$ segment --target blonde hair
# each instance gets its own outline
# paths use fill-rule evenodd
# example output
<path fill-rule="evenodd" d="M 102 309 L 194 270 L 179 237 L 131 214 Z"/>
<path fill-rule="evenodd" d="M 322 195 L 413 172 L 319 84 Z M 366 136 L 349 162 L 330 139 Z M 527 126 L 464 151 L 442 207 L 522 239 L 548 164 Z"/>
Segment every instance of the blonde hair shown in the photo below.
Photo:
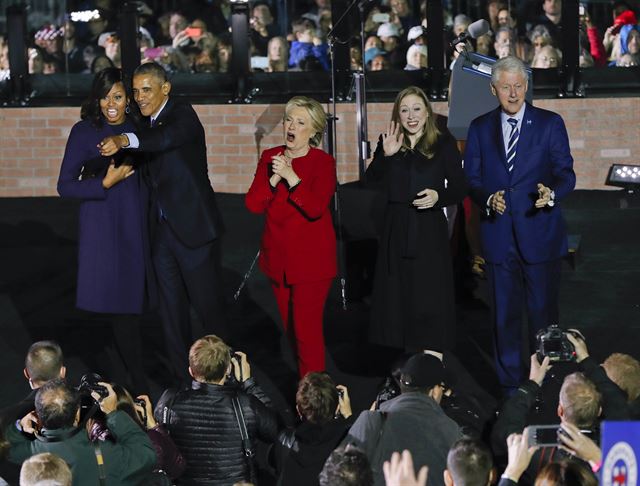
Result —
<path fill-rule="evenodd" d="M 597 390 L 594 384 L 580 372 L 576 372 L 565 377 L 559 395 L 559 401 L 564 410 L 564 415 L 567 421 L 579 427 L 591 427 L 595 422 L 600 412 L 601 395 Z"/>
<path fill-rule="evenodd" d="M 283 120 L 286 120 L 292 110 L 297 107 L 306 109 L 310 117 L 312 128 L 316 133 L 309 139 L 309 145 L 316 148 L 321 142 L 323 137 L 326 124 L 326 115 L 323 107 L 319 102 L 311 98 L 303 96 L 295 96 L 288 101 L 285 107 L 285 111 Z"/>
<path fill-rule="evenodd" d="M 22 465 L 20 475 L 20 485 L 27 486 L 35 486 L 41 484 L 45 484 L 55 486 L 71 486 L 72 482 L 72 474 L 70 469 L 66 462 L 58 456 L 51 453 L 42 453 L 29 457 Z"/>
<path fill-rule="evenodd" d="M 230 348 L 218 337 L 214 335 L 207 335 L 197 340 L 191 347 L 189 353 L 189 365 L 194 378 L 199 381 L 212 382 L 219 382 L 225 375 L 230 363 Z"/>
<path fill-rule="evenodd" d="M 608 377 L 626 393 L 629 402 L 634 401 L 640 394 L 640 362 L 628 354 L 618 353 L 614 353 L 606 359 L 602 365 Z"/>
<path fill-rule="evenodd" d="M 410 86 L 402 91 L 398 94 L 394 103 L 392 114 L 392 121 L 399 125 L 403 135 L 403 138 L 401 150 L 411 150 L 411 144 L 407 133 L 400 123 L 400 106 L 404 98 L 410 95 L 416 95 L 422 100 L 426 108 L 427 116 L 425 123 L 424 131 L 414 148 L 428 158 L 434 157 L 434 146 L 440 135 L 441 134 L 436 125 L 432 108 L 423 90 L 415 86 Z"/>

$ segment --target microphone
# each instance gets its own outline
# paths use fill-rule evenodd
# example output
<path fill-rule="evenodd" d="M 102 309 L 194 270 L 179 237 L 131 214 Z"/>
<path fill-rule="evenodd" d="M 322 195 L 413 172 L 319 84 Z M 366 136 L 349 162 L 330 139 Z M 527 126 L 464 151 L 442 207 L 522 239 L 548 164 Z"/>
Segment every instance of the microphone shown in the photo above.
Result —
<path fill-rule="evenodd" d="M 452 47 L 460 43 L 466 42 L 469 38 L 476 39 L 481 36 L 487 33 L 490 29 L 490 25 L 487 20 L 481 19 L 472 23 L 468 26 L 467 30 L 456 37 L 450 44 Z"/>

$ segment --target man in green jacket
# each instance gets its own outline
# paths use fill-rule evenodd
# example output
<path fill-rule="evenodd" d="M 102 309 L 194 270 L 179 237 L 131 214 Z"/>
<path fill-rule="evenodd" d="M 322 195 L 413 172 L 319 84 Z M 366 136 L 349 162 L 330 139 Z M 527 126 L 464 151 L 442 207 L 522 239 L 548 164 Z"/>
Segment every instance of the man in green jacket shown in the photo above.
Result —
<path fill-rule="evenodd" d="M 156 464 L 156 455 L 153 447 L 145 432 L 125 412 L 116 410 L 117 398 L 111 386 L 106 383 L 100 383 L 108 391 L 108 395 L 102 399 L 95 391 L 92 395 L 106 416 L 106 425 L 114 440 L 110 440 L 91 442 L 84 426 L 78 427 L 80 420 L 80 404 L 78 392 L 61 380 L 54 380 L 42 386 L 37 392 L 35 403 L 36 411 L 29 414 L 15 424 L 11 424 L 6 431 L 6 437 L 11 444 L 9 460 L 16 463 L 20 463 L 36 454 L 48 452 L 58 455 L 67 462 L 72 472 L 74 486 L 94 485 L 119 486 L 136 486 L 143 483 Z M 34 440 L 30 437 L 31 433 L 36 436 Z"/>

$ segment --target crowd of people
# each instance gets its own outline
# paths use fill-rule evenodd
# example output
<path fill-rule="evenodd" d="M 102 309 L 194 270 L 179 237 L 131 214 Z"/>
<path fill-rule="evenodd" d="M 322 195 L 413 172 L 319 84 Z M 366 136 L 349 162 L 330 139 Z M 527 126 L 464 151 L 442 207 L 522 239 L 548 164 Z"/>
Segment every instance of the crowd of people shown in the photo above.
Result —
<path fill-rule="evenodd" d="M 209 335 L 196 340 L 190 348 L 188 369 L 193 381 L 189 388 L 165 390 L 154 408 L 148 396 L 134 397 L 120 385 L 85 376 L 78 387 L 67 382 L 62 349 L 53 341 L 36 341 L 27 352 L 24 372 L 33 391 L 24 400 L 0 410 L 0 484 L 27 486 L 136 485 L 193 485 L 197 484 L 250 485 L 263 484 L 341 486 L 509 485 L 515 484 L 596 486 L 604 460 L 600 442 L 600 425 L 603 420 L 640 420 L 640 362 L 628 355 L 613 353 L 600 366 L 589 354 L 586 343 L 577 331 L 569 336 L 576 353 L 576 364 L 562 376 L 560 390 L 554 396 L 545 385 L 550 359 L 532 355 L 528 379 L 499 408 L 484 430 L 468 431 L 443 404 L 443 396 L 467 391 L 451 384 L 452 378 L 439 358 L 422 352 L 408 356 L 397 376 L 399 395 L 390 399 L 376 398 L 370 409 L 354 415 L 348 389 L 335 383 L 327 373 L 309 372 L 299 381 L 295 398 L 298 421 L 286 424 L 253 376 L 246 354 L 232 350 L 220 337 Z M 536 439 L 536 425 L 541 421 L 561 427 L 550 443 Z M 540 401 L 557 415 L 554 419 L 535 409 Z"/>
<path fill-rule="evenodd" d="M 231 7 L 228 0 L 217 2 L 180 2 L 177 9 L 166 12 L 152 10 L 145 2 L 138 2 L 139 44 L 142 59 L 159 62 L 170 72 L 193 73 L 228 72 L 231 55 Z M 492 0 L 486 3 L 486 11 L 477 17 L 489 21 L 491 28 L 486 34 L 451 47 L 449 43 L 466 30 L 474 20 L 469 12 L 456 12 L 450 2 L 444 2 L 446 31 L 444 35 L 448 59 L 454 62 L 462 49 L 500 58 L 514 54 L 535 69 L 556 68 L 562 64 L 562 0 L 530 0 L 516 3 Z M 315 0 L 311 2 L 288 2 L 273 0 L 250 2 L 249 19 L 251 68 L 255 71 L 270 72 L 330 70 L 329 34 L 332 24 L 330 0 Z M 94 73 L 107 66 L 121 67 L 120 39 L 118 33 L 118 1 L 101 0 L 85 6 L 95 10 L 95 14 L 80 21 L 67 15 L 55 22 L 48 22 L 34 30 L 28 48 L 29 73 Z M 365 5 L 364 39 L 360 38 L 359 28 L 349 33 L 351 70 L 420 69 L 428 67 L 426 3 L 407 0 L 376 0 Z M 640 54 L 640 28 L 633 7 L 624 0 L 617 0 L 611 4 L 612 19 L 591 20 L 591 4 L 580 4 L 579 49 L 580 67 L 638 66 Z M 0 72 L 5 78 L 9 73 L 6 36 L 0 43 Z"/>
<path fill-rule="evenodd" d="M 262 483 L 339 485 L 492 484 L 500 474 L 500 484 L 568 484 L 563 477 L 580 477 L 578 484 L 592 485 L 602 464 L 598 430 L 599 421 L 638 419 L 640 363 L 629 355 L 612 354 L 601 367 L 591 358 L 580 332 L 563 333 L 574 349 L 576 363 L 554 396 L 544 386 L 551 358 L 538 348 L 527 368 L 523 348 L 535 349 L 538 334 L 557 319 L 561 259 L 567 252 L 567 237 L 561 206 L 576 182 L 565 123 L 558 114 L 532 106 L 524 100 L 529 78 L 525 61 L 509 54 L 493 65 L 490 88 L 500 106 L 471 122 L 464 155 L 419 86 L 398 92 L 389 121 L 366 172 L 365 183 L 383 194 L 385 205 L 372 298 L 370 339 L 407 352 L 390 382 L 390 388 L 357 416 L 352 412 L 349 391 L 326 375 L 323 315 L 326 298 L 336 273 L 336 241 L 329 206 L 336 187 L 336 160 L 320 149 L 326 118 L 322 105 L 309 97 L 295 96 L 284 107 L 281 144 L 263 151 L 245 201 L 248 211 L 265 214 L 259 265 L 271 284 L 284 333 L 289 335 L 300 380 L 295 398 L 297 423 L 286 422 L 252 374 L 251 365 L 227 323 L 220 280 L 221 240 L 225 227 L 208 174 L 205 130 L 191 104 L 171 96 L 170 65 L 148 59 L 136 69 L 129 84 L 116 66 L 98 71 L 78 121 L 71 130 L 57 183 L 60 196 L 80 199 L 77 307 L 110 318 L 117 350 L 128 372 L 112 381 L 87 375 L 77 387 L 67 382 L 61 347 L 53 342 L 35 342 L 27 354 L 24 373 L 33 391 L 23 401 L 0 412 L 3 449 L 13 469 L 3 462 L 2 476 L 17 477 L 23 486 L 49 480 L 64 484 L 258 484 Z M 447 364 L 456 320 L 448 219 L 450 207 L 460 205 L 467 194 L 479 210 L 482 249 L 491 296 L 495 341 L 495 366 L 505 402 L 481 423 L 467 421 L 482 412 L 457 413 L 468 389 L 457 386 Z M 155 307 L 162 323 L 167 371 L 162 380 L 168 387 L 153 408 L 142 364 L 139 317 Z M 326 47 L 315 42 L 308 15 L 295 23 L 290 53 L 324 68 Z M 552 448 L 534 445 L 527 427 L 542 420 L 562 425 Z M 417 34 L 407 2 L 393 0 L 398 24 L 384 23 L 375 32 L 393 34 L 403 29 Z M 199 27 L 179 21 L 170 30 L 184 38 L 225 15 L 203 20 Z M 398 46 L 398 36 L 381 35 L 378 55 L 385 59 Z M 536 417 L 539 396 L 555 416 Z M 320 3 L 314 11 L 319 24 L 328 23 Z M 524 302 L 528 316 L 526 336 L 521 322 Z"/>

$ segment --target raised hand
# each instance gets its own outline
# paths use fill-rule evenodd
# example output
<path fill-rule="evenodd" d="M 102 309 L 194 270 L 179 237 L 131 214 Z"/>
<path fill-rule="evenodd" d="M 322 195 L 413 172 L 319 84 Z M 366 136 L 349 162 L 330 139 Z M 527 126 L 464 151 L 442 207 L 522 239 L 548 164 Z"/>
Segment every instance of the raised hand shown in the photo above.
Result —
<path fill-rule="evenodd" d="M 412 201 L 413 206 L 421 210 L 430 208 L 434 206 L 437 202 L 439 198 L 438 192 L 434 190 L 427 188 L 417 193 L 417 197 Z"/>
<path fill-rule="evenodd" d="M 383 135 L 383 148 L 385 156 L 391 156 L 398 152 L 402 145 L 402 133 L 401 129 L 400 124 L 393 121 L 391 121 L 387 130 Z"/>
<path fill-rule="evenodd" d="M 426 486 L 427 482 L 428 466 L 423 466 L 416 477 L 411 452 L 405 449 L 402 453 L 394 452 L 391 457 L 390 461 L 385 461 L 383 465 L 383 470 L 385 481 L 387 486 Z"/>

